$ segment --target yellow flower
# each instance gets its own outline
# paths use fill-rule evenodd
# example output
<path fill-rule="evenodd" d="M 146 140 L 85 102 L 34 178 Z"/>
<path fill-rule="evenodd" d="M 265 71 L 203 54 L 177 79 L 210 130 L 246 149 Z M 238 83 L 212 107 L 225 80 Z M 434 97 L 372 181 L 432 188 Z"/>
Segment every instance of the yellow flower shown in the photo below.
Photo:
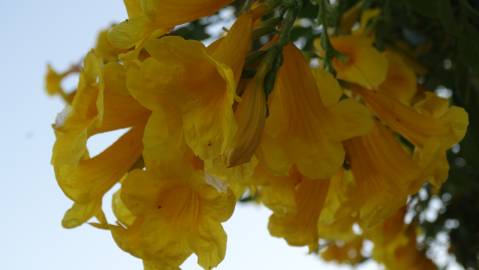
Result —
<path fill-rule="evenodd" d="M 413 107 L 405 105 L 395 98 L 390 96 L 389 92 L 371 91 L 357 88 L 355 91 L 361 95 L 367 104 L 387 126 L 400 134 L 416 146 L 416 154 L 418 161 L 424 169 L 430 173 L 432 178 L 431 181 L 437 188 L 447 177 L 447 163 L 445 155 L 445 151 L 461 140 L 464 136 L 467 129 L 468 121 L 467 113 L 461 108 L 454 106 L 449 107 L 448 102 L 436 96 L 432 93 L 427 93 L 424 99 L 416 103 Z"/>
<path fill-rule="evenodd" d="M 62 223 L 66 227 L 72 227 L 79 226 L 93 216 L 102 216 L 101 209 L 101 198 L 116 182 L 120 180 L 141 155 L 142 147 L 141 139 L 143 132 L 143 126 L 149 113 L 143 108 L 130 96 L 124 93 L 118 88 L 111 88 L 111 79 L 106 72 L 111 66 L 103 67 L 100 61 L 92 51 L 85 57 L 84 68 L 80 75 L 80 80 L 72 104 L 67 106 L 64 111 L 60 113 L 54 126 L 56 138 L 52 156 L 52 162 L 59 185 L 67 196 L 74 201 L 74 206 L 66 213 Z M 103 152 L 94 157 L 89 157 L 86 145 L 87 139 L 94 134 L 131 126 L 130 130 Z"/>
<path fill-rule="evenodd" d="M 400 209 L 393 215 L 368 233 L 368 238 L 370 238 L 374 244 L 374 248 L 372 254 L 374 259 L 383 264 L 387 269 L 396 270 L 410 269 L 413 270 L 433 270 L 437 269 L 432 261 L 426 257 L 424 253 L 418 249 L 416 242 L 417 237 L 416 226 L 413 224 L 408 225 L 404 224 L 404 220 L 405 208 Z"/>
<path fill-rule="evenodd" d="M 177 269 L 181 263 L 194 252 L 198 257 L 198 263 L 205 269 L 210 269 L 218 265 L 224 259 L 226 244 L 226 235 L 221 224 L 231 216 L 235 203 L 234 197 L 230 191 L 222 192 L 206 183 L 202 171 L 187 170 L 176 177 L 169 176 L 165 177 L 160 174 L 141 170 L 132 171 L 122 183 L 121 194 L 121 200 L 135 218 L 131 224 L 124 224 L 110 227 L 115 240 L 122 249 L 144 260 L 145 264 L 154 269 Z"/>
<path fill-rule="evenodd" d="M 166 33 L 175 26 L 185 23 L 204 16 L 211 15 L 219 9 L 231 2 L 233 0 L 138 0 L 125 0 L 125 4 L 129 17 L 129 19 L 113 27 L 109 34 L 109 38 L 113 45 L 120 49 L 127 49 L 141 44 L 150 37 L 153 38 L 160 36 Z"/>
<path fill-rule="evenodd" d="M 331 37 L 331 43 L 334 48 L 345 56 L 345 59 L 333 58 L 333 66 L 337 73 L 338 78 L 344 80 L 361 85 L 362 86 L 369 89 L 376 89 L 386 78 L 388 67 L 388 63 L 386 57 L 373 47 L 371 38 L 355 35 L 349 35 L 347 36 L 341 36 Z M 318 48 L 319 44 L 320 43 L 316 42 Z"/>
<path fill-rule="evenodd" d="M 408 196 L 416 192 L 425 180 L 421 167 L 416 163 L 411 154 L 399 143 L 391 132 L 378 123 L 374 127 L 368 135 L 354 138 L 345 142 L 348 159 L 351 169 L 350 173 L 346 171 L 332 178 L 325 204 L 318 222 L 318 230 L 321 236 L 328 239 L 351 240 L 354 236 L 352 228 L 355 223 L 360 224 L 362 229 L 367 230 L 389 217 L 405 204 Z"/>
<path fill-rule="evenodd" d="M 276 173 L 286 175 L 294 164 L 304 176 L 313 179 L 328 179 L 337 172 L 343 163 L 344 157 L 344 151 L 341 141 L 367 133 L 372 125 L 372 120 L 367 109 L 352 99 L 339 100 L 341 91 L 340 86 L 330 74 L 318 70 L 317 81 L 300 51 L 292 45 L 287 45 L 284 50 L 284 61 L 278 73 L 276 84 L 269 98 L 269 110 L 270 114 L 266 121 L 263 137 L 260 147 L 260 159 L 272 170 Z"/>
<path fill-rule="evenodd" d="M 423 179 L 421 169 L 411 156 L 397 140 L 392 133 L 380 124 L 376 124 L 372 130 L 368 135 L 351 139 L 345 143 L 354 180 L 354 192 L 350 192 L 348 200 L 345 206 L 357 211 L 357 217 L 359 223 L 365 230 L 379 223 L 397 211 L 401 206 L 405 205 L 408 195 L 417 192 L 418 183 L 422 184 Z"/>
<path fill-rule="evenodd" d="M 297 170 L 292 170 L 288 176 L 274 176 L 273 174 L 266 172 L 267 181 L 265 185 L 261 190 L 262 200 L 273 212 L 269 220 L 268 228 L 272 236 L 284 238 L 291 246 L 308 246 L 312 252 L 318 249 L 319 237 L 317 227 L 317 222 L 323 206 L 328 190 L 329 180 L 313 180 L 301 175 Z"/>
<path fill-rule="evenodd" d="M 151 57 L 140 63 L 138 67 L 132 66 L 128 71 L 128 87 L 133 96 L 144 106 L 154 111 L 170 106 L 176 107 L 182 118 L 184 134 L 187 143 L 198 156 L 204 160 L 215 158 L 225 152 L 228 145 L 230 145 L 237 128 L 236 122 L 232 107 L 236 96 L 236 82 L 235 78 L 239 78 L 245 56 L 249 49 L 252 23 L 251 17 L 247 14 L 239 18 L 228 34 L 212 49 L 206 49 L 200 42 L 187 40 L 177 37 L 167 37 L 148 41 L 145 46 Z"/>

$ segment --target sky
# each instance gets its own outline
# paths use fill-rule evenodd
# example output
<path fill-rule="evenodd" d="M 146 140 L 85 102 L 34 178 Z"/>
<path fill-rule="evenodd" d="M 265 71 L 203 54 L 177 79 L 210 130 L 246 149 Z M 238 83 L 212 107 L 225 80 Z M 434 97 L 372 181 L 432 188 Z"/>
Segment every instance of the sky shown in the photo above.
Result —
<path fill-rule="evenodd" d="M 78 61 L 94 43 L 97 32 L 102 28 L 126 18 L 122 0 L 91 0 L 75 1 L 53 0 L 18 0 L 12 1 L 0 0 L 0 48 L 2 52 L 0 68 L 0 91 L 2 98 L 0 109 L 1 130 L 0 135 L 0 168 L 2 173 L 0 203 L 0 209 L 3 219 L 0 223 L 1 240 L 0 249 L 0 268 L 6 270 L 28 270 L 32 269 L 67 270 L 101 269 L 130 270 L 142 269 L 141 261 L 122 251 L 116 246 L 108 232 L 99 230 L 87 225 L 71 230 L 63 229 L 60 224 L 64 212 L 70 207 L 71 203 L 62 193 L 55 180 L 50 162 L 51 150 L 55 137 L 51 126 L 57 113 L 62 110 L 63 104 L 59 99 L 47 97 L 43 89 L 43 77 L 48 63 L 61 70 Z M 314 256 L 307 256 L 307 249 L 288 247 L 283 240 L 269 236 L 267 229 L 268 211 L 257 206 L 238 206 L 232 218 L 224 225 L 229 237 L 226 259 L 217 269 L 237 270 L 252 269 L 274 269 L 278 270 L 297 269 L 345 270 L 350 268 L 343 266 L 327 265 Z M 111 138 L 104 136 L 89 144 L 96 149 L 104 146 Z M 193 255 L 182 267 L 187 270 L 199 268 Z M 379 266 L 370 264 L 359 269 L 377 270 Z"/>

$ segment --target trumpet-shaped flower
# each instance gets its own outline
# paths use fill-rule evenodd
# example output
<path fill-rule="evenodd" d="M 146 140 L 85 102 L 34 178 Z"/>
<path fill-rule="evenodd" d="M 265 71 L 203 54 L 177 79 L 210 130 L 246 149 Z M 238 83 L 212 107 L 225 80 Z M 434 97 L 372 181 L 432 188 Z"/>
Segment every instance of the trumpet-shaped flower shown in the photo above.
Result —
<path fill-rule="evenodd" d="M 454 106 L 449 107 L 448 102 L 438 97 L 431 93 L 426 94 L 425 98 L 413 107 L 405 105 L 398 100 L 383 92 L 377 91 L 369 91 L 358 88 L 356 92 L 360 94 L 368 105 L 386 125 L 403 136 L 416 146 L 416 155 L 423 168 L 429 170 L 432 178 L 431 181 L 438 187 L 447 177 L 447 162 L 445 158 L 445 151 L 461 140 L 464 136 L 467 129 L 468 121 L 467 113 L 461 108 Z"/>
<path fill-rule="evenodd" d="M 318 249 L 319 237 L 317 229 L 317 222 L 323 206 L 328 190 L 329 180 L 316 180 L 310 179 L 302 175 L 296 170 L 292 170 L 288 176 L 275 176 L 269 172 L 263 173 L 267 180 L 262 189 L 262 201 L 274 212 L 270 217 L 268 227 L 271 235 L 284 238 L 291 246 L 308 246 L 311 251 Z"/>
<path fill-rule="evenodd" d="M 294 164 L 304 176 L 313 179 L 328 179 L 338 171 L 344 160 L 344 151 L 341 141 L 367 133 L 371 127 L 372 123 L 369 113 L 365 107 L 351 99 L 339 101 L 341 89 L 332 76 L 322 71 L 322 75 L 314 77 L 305 59 L 299 50 L 292 45 L 284 47 L 284 62 L 279 71 L 276 84 L 269 98 L 269 110 L 270 114 L 266 121 L 264 135 L 261 144 L 261 158 L 272 171 L 286 175 Z"/>
<path fill-rule="evenodd" d="M 369 134 L 346 141 L 345 145 L 351 172 L 343 172 L 332 178 L 327 197 L 323 208 L 323 212 L 318 221 L 318 230 L 321 236 L 327 239 L 340 239 L 348 241 L 355 237 L 352 230 L 354 224 L 360 224 L 362 229 L 367 230 L 380 223 L 393 214 L 406 203 L 407 197 L 415 192 L 426 180 L 420 167 L 409 152 L 399 143 L 392 133 L 380 124 L 376 124 Z"/>
<path fill-rule="evenodd" d="M 141 155 L 142 146 L 141 139 L 143 132 L 143 125 L 149 113 L 143 108 L 128 94 L 117 92 L 121 89 L 111 88 L 111 79 L 107 72 L 108 66 L 103 66 L 92 51 L 85 58 L 84 68 L 81 73 L 79 84 L 72 103 L 58 118 L 54 126 L 56 138 L 52 157 L 52 161 L 58 183 L 67 196 L 76 203 L 66 214 L 62 224 L 66 227 L 74 227 L 80 225 L 94 215 L 101 216 L 101 200 L 104 193 L 120 180 Z M 94 134 L 126 127 L 132 128 L 108 148 L 95 157 L 89 157 L 86 145 L 87 139 Z M 125 112 L 132 113 L 125 116 Z"/>
<path fill-rule="evenodd" d="M 193 149 L 194 153 L 204 160 L 217 157 L 226 151 L 226 147 L 230 144 L 237 129 L 237 125 L 232 108 L 236 94 L 236 83 L 235 78 L 239 76 L 245 56 L 249 48 L 249 40 L 252 24 L 251 17 L 246 14 L 238 20 L 226 36 L 212 49 L 207 49 L 198 41 L 188 41 L 178 37 L 165 37 L 147 42 L 145 47 L 151 57 L 140 63 L 138 67 L 131 67 L 128 72 L 128 87 L 133 96 L 143 105 L 153 111 L 160 110 L 164 107 L 174 106 L 182 116 L 183 129 L 187 144 Z M 235 43 L 236 47 L 230 45 Z"/>
<path fill-rule="evenodd" d="M 358 222 L 366 229 L 372 227 L 395 213 L 400 207 L 406 203 L 408 195 L 417 192 L 418 182 L 424 181 L 421 170 L 417 163 L 413 160 L 412 155 L 405 150 L 389 130 L 377 123 L 370 134 L 349 140 L 345 143 L 354 180 L 354 193 L 350 193 L 349 204 L 358 210 Z"/>
<path fill-rule="evenodd" d="M 189 173 L 183 172 L 180 177 L 166 176 L 148 171 L 136 170 L 131 172 L 122 184 L 121 193 L 122 204 L 136 217 L 131 224 L 124 224 L 110 227 L 115 240 L 121 248 L 142 259 L 150 269 L 177 269 L 180 264 L 194 252 L 198 257 L 198 263 L 205 269 L 210 269 L 218 265 L 224 257 L 226 245 L 226 235 L 221 224 L 231 216 L 235 203 L 234 197 L 230 191 L 220 192 L 206 182 L 201 171 L 190 170 L 186 169 Z"/>

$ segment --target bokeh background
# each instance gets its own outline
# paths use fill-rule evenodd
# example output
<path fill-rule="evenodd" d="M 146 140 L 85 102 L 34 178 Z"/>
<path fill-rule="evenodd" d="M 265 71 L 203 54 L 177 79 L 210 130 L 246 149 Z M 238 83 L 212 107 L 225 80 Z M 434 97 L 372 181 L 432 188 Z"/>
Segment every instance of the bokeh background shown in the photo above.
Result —
<path fill-rule="evenodd" d="M 72 230 L 63 229 L 60 223 L 64 212 L 71 206 L 71 202 L 63 195 L 55 180 L 50 162 L 51 150 L 55 137 L 51 127 L 56 115 L 63 107 L 61 100 L 45 95 L 43 78 L 47 63 L 51 63 L 54 68 L 62 70 L 77 62 L 93 46 L 96 35 L 100 29 L 127 17 L 121 0 L 93 0 L 73 1 L 51 0 L 18 0 L 12 1 L 0 0 L 0 7 L 0 90 L 1 95 L 0 112 L 0 166 L 1 172 L 0 189 L 0 270 L 27 270 L 34 269 L 63 270 L 107 269 L 128 270 L 142 269 L 141 261 L 122 251 L 116 246 L 108 232 L 96 229 L 88 225 Z M 224 225 L 229 237 L 226 259 L 217 269 L 239 270 L 248 269 L 351 269 L 348 267 L 322 263 L 317 256 L 308 256 L 306 248 L 290 248 L 283 240 L 270 237 L 267 228 L 268 210 L 252 205 L 239 205 L 231 219 Z M 94 138 L 89 143 L 96 151 L 107 146 L 115 133 Z M 183 269 L 198 269 L 194 255 L 183 265 Z M 364 265 L 360 269 L 380 269 L 372 263 Z M 73 79 L 67 82 L 71 87 L 76 83 Z"/>

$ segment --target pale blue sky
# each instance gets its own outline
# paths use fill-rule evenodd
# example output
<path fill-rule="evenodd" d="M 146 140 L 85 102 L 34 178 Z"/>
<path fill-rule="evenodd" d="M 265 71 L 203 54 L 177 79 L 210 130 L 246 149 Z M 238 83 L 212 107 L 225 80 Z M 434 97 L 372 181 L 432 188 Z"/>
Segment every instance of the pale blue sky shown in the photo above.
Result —
<path fill-rule="evenodd" d="M 63 106 L 59 100 L 48 98 L 43 91 L 43 78 L 47 61 L 55 67 L 61 69 L 78 60 L 93 45 L 97 31 L 115 21 L 119 21 L 126 17 L 121 0 L 96 0 L 73 1 L 51 0 L 18 0 L 12 1 L 0 0 L 0 47 L 1 51 L 0 84 L 2 99 L 0 110 L 1 129 L 0 138 L 1 153 L 0 157 L 1 181 L 0 209 L 3 218 L 0 223 L 1 241 L 0 247 L 1 269 L 10 270 L 28 270 L 32 269 L 65 270 L 105 269 L 130 270 L 142 269 L 140 261 L 117 248 L 108 232 L 98 230 L 86 225 L 74 230 L 61 229 L 60 223 L 63 213 L 72 204 L 57 187 L 49 161 L 54 136 L 50 125 Z M 237 208 L 233 218 L 224 225 L 229 235 L 227 256 L 218 269 L 236 270 L 251 269 L 274 269 L 278 270 L 297 269 L 350 269 L 346 267 L 326 266 L 315 257 L 306 255 L 306 249 L 288 247 L 283 240 L 270 237 L 266 229 L 268 214 L 266 210 L 251 206 Z M 185 262 L 184 269 L 198 269 L 193 258 Z M 373 266 L 362 269 L 378 269 Z"/>

